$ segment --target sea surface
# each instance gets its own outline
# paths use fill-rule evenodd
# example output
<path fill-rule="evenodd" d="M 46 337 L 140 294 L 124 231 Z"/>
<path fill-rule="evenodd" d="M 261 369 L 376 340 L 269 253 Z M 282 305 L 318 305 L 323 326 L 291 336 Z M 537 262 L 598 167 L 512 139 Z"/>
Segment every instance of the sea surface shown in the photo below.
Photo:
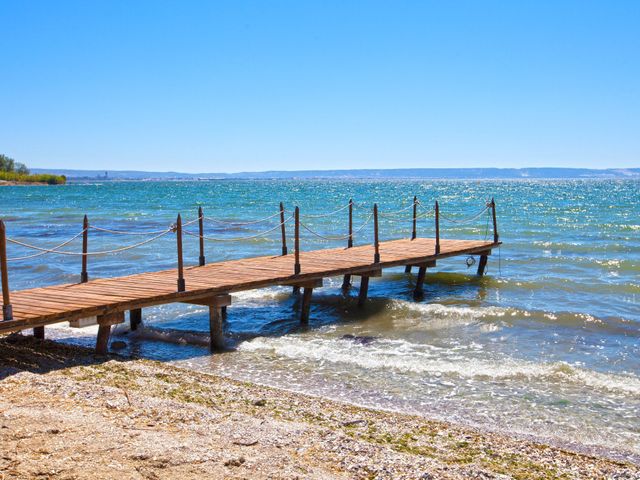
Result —
<path fill-rule="evenodd" d="M 440 200 L 443 238 L 485 239 L 493 235 L 486 211 L 470 223 L 458 223 L 477 214 L 495 196 L 501 245 L 490 257 L 486 277 L 475 277 L 477 259 L 458 257 L 443 260 L 427 274 L 424 299 L 415 302 L 412 295 L 416 272 L 405 274 L 403 269 L 391 269 L 371 282 L 369 303 L 361 310 L 356 304 L 358 278 L 349 294 L 341 291 L 342 278 L 326 279 L 324 287 L 314 292 L 309 329 L 299 327 L 298 299 L 289 288 L 278 287 L 235 294 L 225 325 L 230 352 L 212 355 L 207 352 L 208 314 L 203 306 L 171 305 L 144 310 L 145 328 L 133 334 L 121 325 L 113 338 L 127 343 L 123 352 L 241 379 L 370 406 L 402 411 L 610 454 L 640 462 L 640 182 L 631 180 L 410 181 L 380 179 L 374 181 L 320 180 L 149 182 L 74 184 L 57 187 L 0 187 L 0 211 L 10 237 L 50 249 L 80 232 L 85 212 L 93 226 L 124 232 L 142 233 L 167 230 L 180 212 L 186 224 L 195 218 L 200 205 L 207 219 L 205 235 L 219 241 L 206 241 L 207 262 L 281 252 L 278 217 L 257 223 L 240 223 L 275 215 L 282 200 L 288 218 L 297 204 L 306 226 L 325 237 L 343 236 L 347 227 L 347 202 L 353 197 L 355 229 L 368 219 L 374 201 L 381 207 L 381 240 L 410 236 L 413 194 L 420 200 L 418 236 L 434 236 L 433 202 Z M 170 234 L 131 250 L 89 258 L 89 276 L 96 278 L 176 267 L 175 236 Z M 79 281 L 80 257 L 50 254 L 9 263 L 12 290 Z M 91 251 L 109 250 L 146 241 L 149 235 L 119 235 L 91 229 L 89 243 Z M 93 344 L 96 329 L 49 328 L 46 335 L 81 344 Z M 325 240 L 304 230 L 300 248 L 306 250 L 346 245 L 346 240 Z M 198 264 L 198 238 L 185 235 L 185 263 Z M 372 243 L 372 225 L 368 222 L 355 237 L 355 244 Z M 10 244 L 10 258 L 38 253 Z M 80 238 L 61 248 L 72 253 L 81 250 Z M 292 227 L 287 224 L 290 248 Z M 197 231 L 191 223 L 184 230 Z"/>

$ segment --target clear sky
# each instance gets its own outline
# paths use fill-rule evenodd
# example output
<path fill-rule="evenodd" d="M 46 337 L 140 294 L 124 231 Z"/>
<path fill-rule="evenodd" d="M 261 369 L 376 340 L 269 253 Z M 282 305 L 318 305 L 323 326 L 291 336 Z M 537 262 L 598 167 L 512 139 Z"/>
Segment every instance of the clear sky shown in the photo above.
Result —
<path fill-rule="evenodd" d="M 50 167 L 199 172 L 350 168 L 575 166 L 599 168 L 640 166 L 640 1 L 390 1 L 120 1 L 110 0 L 50 1 L 0 0 L 0 151 L 31 166 Z"/>

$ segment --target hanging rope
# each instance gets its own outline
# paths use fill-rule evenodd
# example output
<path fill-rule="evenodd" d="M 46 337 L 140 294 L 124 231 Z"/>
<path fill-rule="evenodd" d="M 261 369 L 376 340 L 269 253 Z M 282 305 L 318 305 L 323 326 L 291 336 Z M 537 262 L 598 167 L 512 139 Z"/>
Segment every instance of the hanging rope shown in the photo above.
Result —
<path fill-rule="evenodd" d="M 416 200 L 415 202 L 411 202 L 411 204 L 399 210 L 392 212 L 382 213 L 384 212 L 379 211 L 379 216 L 386 218 L 397 216 L 397 215 L 402 214 L 408 210 L 413 208 L 414 205 L 420 205 L 420 202 Z"/>
<path fill-rule="evenodd" d="M 347 239 L 351 236 L 352 238 L 355 234 L 360 232 L 370 221 L 374 217 L 372 212 L 367 219 L 350 235 L 348 234 L 341 236 L 329 236 L 323 235 L 313 230 L 301 221 L 300 224 L 301 226 L 310 233 L 322 239 L 330 241 L 339 240 L 343 240 Z"/>
<path fill-rule="evenodd" d="M 349 207 L 349 203 L 347 203 L 347 204 L 331 212 L 323 214 L 315 214 L 299 215 L 303 218 L 322 218 L 330 216 L 340 212 L 344 210 Z"/>
<path fill-rule="evenodd" d="M 7 238 L 7 242 L 27 248 L 45 253 L 49 253 L 72 256 L 94 256 L 118 253 L 145 245 L 154 241 L 173 231 L 171 227 L 163 232 L 151 238 L 133 245 L 122 247 L 117 249 L 94 252 L 87 252 L 86 254 L 81 252 L 70 252 L 44 248 L 25 243 L 14 239 Z"/>
<path fill-rule="evenodd" d="M 203 216 L 203 219 L 210 222 L 229 225 L 240 226 L 250 225 L 264 222 L 280 215 L 280 211 L 271 215 L 260 219 L 244 222 L 233 221 L 227 220 L 223 220 L 205 216 Z M 191 224 L 189 223 L 184 225 Z"/>
<path fill-rule="evenodd" d="M 490 209 L 490 205 L 487 205 L 479 212 L 471 217 L 464 219 L 459 220 L 447 217 L 440 212 L 440 218 L 455 224 L 464 224 L 472 222 L 479 218 L 480 216 Z"/>
<path fill-rule="evenodd" d="M 7 261 L 17 261 L 34 258 L 48 254 L 51 252 L 44 251 L 37 253 L 19 257 L 7 258 Z M 54 251 L 69 244 L 76 239 L 82 235 L 86 231 L 84 229 L 72 237 L 68 240 L 56 246 L 51 248 L 50 250 Z"/>
<path fill-rule="evenodd" d="M 112 234 L 121 235 L 143 236 L 158 235 L 166 230 L 150 231 L 143 232 L 127 231 L 115 230 L 89 225 L 89 229 Z"/>
<path fill-rule="evenodd" d="M 293 219 L 293 215 L 268 230 L 250 236 L 240 237 L 227 238 L 219 237 L 211 237 L 183 230 L 184 234 L 194 237 L 203 238 L 204 240 L 216 242 L 229 242 L 249 240 L 257 238 L 270 233 L 278 229 L 283 225 Z"/>

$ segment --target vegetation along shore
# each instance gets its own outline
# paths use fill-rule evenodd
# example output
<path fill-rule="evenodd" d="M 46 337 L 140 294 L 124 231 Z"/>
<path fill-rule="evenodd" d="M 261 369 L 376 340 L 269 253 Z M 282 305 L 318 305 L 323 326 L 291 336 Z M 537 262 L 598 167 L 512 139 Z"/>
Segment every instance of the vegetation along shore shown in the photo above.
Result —
<path fill-rule="evenodd" d="M 458 426 L 409 415 L 379 411 L 182 369 L 154 361 L 94 356 L 89 350 L 34 339 L 28 336 L 13 335 L 0 340 L 0 438 L 3 446 L 0 465 L 4 478 L 243 478 L 467 479 L 472 478 L 529 479 L 640 478 L 640 468 L 633 465 Z"/>
<path fill-rule="evenodd" d="M 22 164 L 3 154 L 0 154 L 0 186 L 5 185 L 58 185 L 67 183 L 65 175 L 58 175 L 47 173 L 32 174 L 26 165 Z"/>

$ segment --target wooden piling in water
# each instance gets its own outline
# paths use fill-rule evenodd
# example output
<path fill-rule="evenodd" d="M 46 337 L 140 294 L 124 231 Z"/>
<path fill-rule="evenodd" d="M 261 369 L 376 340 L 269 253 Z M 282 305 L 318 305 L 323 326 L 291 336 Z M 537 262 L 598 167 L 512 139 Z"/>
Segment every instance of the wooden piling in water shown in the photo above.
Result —
<path fill-rule="evenodd" d="M 313 287 L 305 287 L 303 291 L 300 320 L 302 325 L 308 325 L 309 319 L 311 299 L 312 299 Z"/>
<path fill-rule="evenodd" d="M 413 201 L 413 208 L 412 229 L 412 235 L 411 239 L 414 240 L 417 238 L 417 196 L 414 196 Z"/>
<path fill-rule="evenodd" d="M 414 299 L 419 299 L 423 297 L 424 293 L 423 286 L 426 274 L 427 266 L 425 265 L 420 265 L 417 278 L 413 296 L 414 296 Z"/>
<path fill-rule="evenodd" d="M 358 300 L 358 306 L 363 307 L 367 299 L 368 294 L 369 280 L 369 276 L 365 276 L 363 275 L 360 282 Z"/>
<path fill-rule="evenodd" d="M 33 327 L 33 333 L 34 337 L 41 340 L 45 339 L 45 327 L 43 326 Z"/>
<path fill-rule="evenodd" d="M 199 237 L 199 266 L 203 266 L 206 264 L 206 260 L 204 250 L 204 223 L 203 210 L 201 205 L 198 210 L 198 215 Z"/>
<path fill-rule="evenodd" d="M 186 288 L 184 276 L 183 255 L 182 236 L 182 223 L 181 216 L 182 215 L 178 214 L 176 224 L 176 234 L 177 254 L 178 268 L 177 291 L 180 292 L 184 292 Z"/>
<path fill-rule="evenodd" d="M 129 311 L 130 327 L 131 331 L 135 331 L 138 329 L 142 322 L 142 309 L 140 308 L 136 308 Z"/>
<path fill-rule="evenodd" d="M 2 285 L 2 289 L 3 307 L 2 305 L 3 320 L 7 321 L 13 319 L 13 312 L 10 297 L 10 293 L 8 275 L 7 255 L 6 246 L 6 228 L 4 222 L 0 219 L 0 278 Z"/>
<path fill-rule="evenodd" d="M 284 256 L 288 254 L 288 251 L 286 243 L 286 239 L 285 216 L 285 212 L 283 202 L 280 202 L 280 219 L 281 227 L 282 249 L 282 255 Z"/>
<path fill-rule="evenodd" d="M 485 272 L 487 263 L 488 261 L 488 255 L 484 254 L 480 256 L 480 259 L 478 264 L 477 275 L 479 276 L 483 276 Z"/>
<path fill-rule="evenodd" d="M 87 268 L 88 258 L 88 237 L 89 223 L 87 215 L 85 215 L 83 220 L 82 253 L 82 265 L 81 278 L 80 283 L 88 283 L 88 272 Z"/>

